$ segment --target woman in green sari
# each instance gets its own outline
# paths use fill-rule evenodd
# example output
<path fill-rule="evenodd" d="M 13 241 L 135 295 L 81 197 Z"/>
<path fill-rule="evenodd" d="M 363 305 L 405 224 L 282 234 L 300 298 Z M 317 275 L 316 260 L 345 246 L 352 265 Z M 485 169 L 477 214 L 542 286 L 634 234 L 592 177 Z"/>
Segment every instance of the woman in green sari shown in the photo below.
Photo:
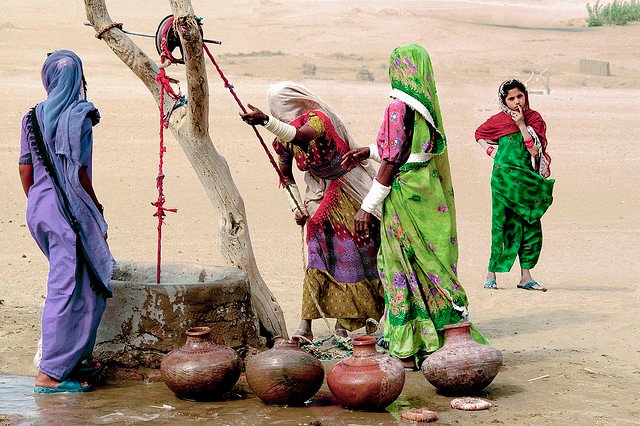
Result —
<path fill-rule="evenodd" d="M 535 266 L 539 258 L 542 245 L 541 217 L 552 203 L 552 192 L 555 180 L 550 179 L 550 158 L 547 152 L 546 125 L 540 114 L 529 107 L 528 94 L 525 85 L 517 80 L 506 80 L 500 87 L 498 93 L 502 111 L 492 116 L 476 130 L 475 137 L 477 141 L 494 160 L 491 182 L 492 196 L 492 246 L 485 288 L 497 289 L 496 272 L 508 272 L 515 262 L 515 258 L 519 257 L 521 269 L 521 278 L 517 287 L 528 290 L 546 291 L 546 289 L 532 278 L 530 270 Z"/>
<path fill-rule="evenodd" d="M 355 219 L 357 232 L 368 234 L 376 206 L 382 204 L 381 232 L 381 245 L 378 257 L 378 267 L 385 294 L 384 337 L 389 346 L 389 353 L 401 360 L 406 367 L 415 367 L 422 357 L 440 348 L 443 343 L 442 326 L 467 319 L 467 297 L 457 277 L 458 248 L 454 199 L 445 136 L 430 58 L 423 47 L 411 44 L 397 47 L 390 57 L 391 102 L 386 109 L 376 143 L 369 147 L 352 150 L 343 157 L 346 164 L 352 164 L 369 157 L 381 163 L 377 176 Z M 472 328 L 472 335 L 478 342 L 489 343 L 482 335 Z"/>

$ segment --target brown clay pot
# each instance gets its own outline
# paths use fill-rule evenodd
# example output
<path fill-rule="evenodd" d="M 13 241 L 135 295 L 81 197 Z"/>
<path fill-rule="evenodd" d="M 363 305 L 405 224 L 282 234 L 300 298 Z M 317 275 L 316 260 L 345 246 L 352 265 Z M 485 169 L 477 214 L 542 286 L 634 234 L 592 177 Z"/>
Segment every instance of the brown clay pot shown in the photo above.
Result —
<path fill-rule="evenodd" d="M 220 397 L 234 386 L 239 377 L 241 368 L 240 359 L 235 351 L 212 341 L 210 327 L 193 327 L 186 330 L 187 340 L 183 346 L 168 353 L 162 360 L 160 370 L 162 380 L 176 396 L 184 399 L 203 400 L 212 400 Z"/>
<path fill-rule="evenodd" d="M 463 322 L 444 326 L 445 340 L 444 346 L 427 357 L 422 366 L 423 373 L 427 379 L 440 393 L 453 395 L 465 394 L 483 389 L 490 384 L 497 374 L 502 364 L 502 352 L 496 348 L 478 343 L 473 339 L 470 333 L 471 322 Z"/>
<path fill-rule="evenodd" d="M 352 339 L 353 351 L 352 356 L 337 363 L 329 372 L 327 376 L 327 381 L 329 388 L 340 404 L 349 408 L 362 409 L 383 409 L 393 402 L 401 394 L 405 380 L 405 372 L 401 362 L 385 354 L 378 354 L 375 347 L 376 339 L 372 336 L 360 336 Z"/>
<path fill-rule="evenodd" d="M 320 361 L 312 355 L 298 348 L 298 342 L 276 337 L 273 348 L 250 357 L 246 361 L 245 366 L 247 383 L 253 392 L 264 402 L 269 404 L 290 405 L 301 405 L 316 394 L 324 381 L 324 370 Z"/>

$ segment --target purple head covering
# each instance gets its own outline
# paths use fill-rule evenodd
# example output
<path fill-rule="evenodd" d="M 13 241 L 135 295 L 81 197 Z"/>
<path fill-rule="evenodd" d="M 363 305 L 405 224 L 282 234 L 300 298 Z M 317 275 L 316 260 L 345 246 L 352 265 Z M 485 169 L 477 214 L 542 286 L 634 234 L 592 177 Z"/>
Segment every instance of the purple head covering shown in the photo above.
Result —
<path fill-rule="evenodd" d="M 110 294 L 109 282 L 115 265 L 115 261 L 103 236 L 107 231 L 107 225 L 97 207 L 79 181 L 79 170 L 82 166 L 81 159 L 83 152 L 90 148 L 92 141 L 91 135 L 83 138 L 83 123 L 89 118 L 92 125 L 98 124 L 100 117 L 98 111 L 92 103 L 85 100 L 82 63 L 76 54 L 67 50 L 58 50 L 47 57 L 42 68 L 42 79 L 44 87 L 48 94 L 47 99 L 36 106 L 36 114 L 45 144 L 59 184 L 58 195 L 61 205 L 69 217 L 75 218 L 78 224 L 77 233 L 90 270 Z M 85 164 L 91 174 L 91 164 Z"/>

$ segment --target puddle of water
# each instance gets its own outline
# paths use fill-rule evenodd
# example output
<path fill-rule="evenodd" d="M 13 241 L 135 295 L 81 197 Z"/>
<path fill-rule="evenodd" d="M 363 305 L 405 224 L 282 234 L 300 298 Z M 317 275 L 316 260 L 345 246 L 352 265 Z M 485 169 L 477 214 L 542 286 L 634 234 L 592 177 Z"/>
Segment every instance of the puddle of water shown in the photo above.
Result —
<path fill-rule="evenodd" d="M 17 424 L 41 425 L 58 424 L 111 424 L 115 423 L 142 424 L 146 423 L 161 424 L 187 424 L 204 422 L 219 425 L 299 425 L 313 422 L 334 425 L 386 425 L 400 422 L 400 413 L 412 407 L 427 408 L 439 412 L 441 420 L 449 419 L 449 398 L 437 394 L 420 373 L 408 373 L 402 396 L 383 412 L 363 412 L 346 410 L 336 404 L 325 384 L 320 391 L 306 407 L 286 407 L 265 405 L 249 391 L 245 381 L 241 380 L 227 396 L 227 400 L 212 402 L 196 402 L 177 399 L 162 383 L 123 382 L 102 387 L 93 392 L 76 394 L 60 394 L 38 395 L 33 393 L 33 378 L 21 376 L 0 376 L 0 415 L 4 415 Z"/>

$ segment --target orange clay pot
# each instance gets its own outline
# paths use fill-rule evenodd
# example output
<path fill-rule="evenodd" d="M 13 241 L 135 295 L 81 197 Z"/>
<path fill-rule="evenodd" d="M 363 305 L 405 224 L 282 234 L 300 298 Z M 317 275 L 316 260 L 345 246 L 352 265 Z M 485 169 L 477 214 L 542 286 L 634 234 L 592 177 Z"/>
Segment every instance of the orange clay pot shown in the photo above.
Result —
<path fill-rule="evenodd" d="M 340 404 L 346 407 L 358 409 L 370 409 L 379 410 L 383 409 L 396 400 L 402 391 L 405 380 L 405 372 L 401 362 L 385 354 L 378 354 L 375 347 L 376 339 L 372 336 L 361 336 L 353 339 L 352 344 L 354 349 L 352 356 L 337 363 L 329 372 L 327 376 L 327 381 L 329 388 Z"/>

